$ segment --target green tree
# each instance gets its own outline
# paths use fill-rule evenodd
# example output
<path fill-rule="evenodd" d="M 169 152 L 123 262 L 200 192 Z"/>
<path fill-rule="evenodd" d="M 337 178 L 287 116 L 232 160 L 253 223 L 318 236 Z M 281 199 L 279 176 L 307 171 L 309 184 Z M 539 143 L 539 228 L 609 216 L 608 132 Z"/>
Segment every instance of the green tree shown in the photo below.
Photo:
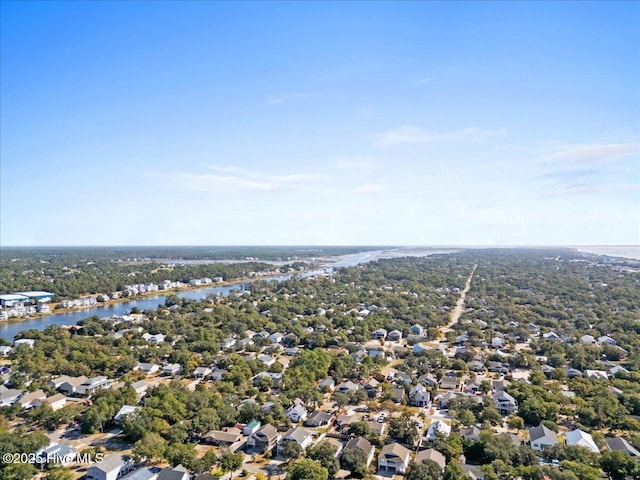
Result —
<path fill-rule="evenodd" d="M 339 469 L 339 463 L 336 457 L 337 447 L 328 442 L 324 442 L 309 451 L 307 455 L 310 459 L 317 461 L 325 468 L 327 469 L 329 477 L 333 478 Z"/>
<path fill-rule="evenodd" d="M 73 472 L 69 469 L 65 467 L 56 467 L 51 470 L 46 474 L 45 479 L 48 480 L 73 480 L 74 476 Z"/>
<path fill-rule="evenodd" d="M 370 425 L 366 422 L 355 422 L 350 425 L 348 432 L 349 435 L 355 437 L 361 436 L 366 438 L 371 432 Z"/>
<path fill-rule="evenodd" d="M 440 480 L 442 477 L 442 472 L 439 465 L 431 460 L 426 460 L 421 463 L 411 463 L 408 472 L 405 476 L 406 480 Z"/>
<path fill-rule="evenodd" d="M 282 450 L 282 454 L 284 458 L 289 460 L 298 458 L 302 455 L 303 451 L 302 447 L 295 441 L 288 441 L 283 444 Z"/>
<path fill-rule="evenodd" d="M 323 467 L 320 463 L 317 463 L 310 459 L 302 459 L 299 461 L 294 463 L 289 469 L 287 477 L 287 480 L 327 480 L 329 476 L 327 469 Z"/>
<path fill-rule="evenodd" d="M 167 446 L 167 442 L 161 436 L 153 432 L 148 433 L 134 444 L 132 450 L 133 457 L 138 461 L 146 460 L 152 463 L 164 457 Z"/>
<path fill-rule="evenodd" d="M 351 471 L 352 475 L 357 478 L 362 478 L 366 476 L 368 472 L 367 462 L 367 458 L 364 452 L 358 448 L 350 448 L 345 450 L 344 450 L 341 456 L 340 461 L 342 468 Z"/>
<path fill-rule="evenodd" d="M 456 413 L 455 418 L 461 423 L 466 426 L 472 425 L 476 423 L 476 418 L 474 414 L 471 410 L 467 409 L 462 409 Z"/>
<path fill-rule="evenodd" d="M 230 472 L 232 477 L 233 473 L 241 467 L 245 458 L 243 452 L 233 453 L 226 451 L 222 453 L 219 459 L 219 464 L 222 470 L 226 472 Z"/>

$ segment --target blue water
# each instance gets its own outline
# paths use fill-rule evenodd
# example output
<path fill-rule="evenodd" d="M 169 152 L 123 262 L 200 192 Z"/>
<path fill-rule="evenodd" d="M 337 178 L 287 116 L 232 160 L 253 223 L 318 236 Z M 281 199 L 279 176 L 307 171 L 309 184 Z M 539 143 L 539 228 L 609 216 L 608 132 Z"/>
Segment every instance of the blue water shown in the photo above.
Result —
<path fill-rule="evenodd" d="M 141 299 L 84 309 L 72 312 L 56 314 L 13 323 L 0 323 L 0 337 L 12 341 L 14 337 L 22 331 L 32 329 L 42 330 L 51 325 L 74 325 L 81 320 L 92 316 L 107 317 L 126 314 L 134 307 L 140 310 L 156 309 L 160 305 L 164 305 L 166 294 Z M 334 268 L 347 267 L 353 266 L 382 258 L 402 255 L 402 250 L 395 249 L 364 252 L 345 256 L 321 270 L 306 272 L 299 276 L 307 277 L 327 272 L 332 272 Z M 230 285 L 205 288 L 178 293 L 172 292 L 168 295 L 174 294 L 179 298 L 185 298 L 195 300 L 200 300 L 212 294 L 227 296 L 231 290 L 240 290 L 244 283 L 235 283 Z M 426 250 L 406 252 L 406 255 L 417 256 L 425 256 L 438 253 L 451 253 L 451 250 L 445 251 Z M 278 281 L 290 279 L 290 274 L 272 278 L 268 281 Z"/>

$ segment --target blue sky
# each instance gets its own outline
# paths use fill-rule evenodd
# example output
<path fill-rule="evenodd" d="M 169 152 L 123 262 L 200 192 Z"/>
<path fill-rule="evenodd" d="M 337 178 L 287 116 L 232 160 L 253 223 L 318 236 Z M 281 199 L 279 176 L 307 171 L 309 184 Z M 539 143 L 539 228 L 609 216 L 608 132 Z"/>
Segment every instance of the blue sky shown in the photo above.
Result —
<path fill-rule="evenodd" d="M 460 2 L 286 2 L 5 2 L 1 3 L 0 245 L 233 245 L 237 244 L 542 245 L 640 244 L 640 4 L 636 2 Z"/>

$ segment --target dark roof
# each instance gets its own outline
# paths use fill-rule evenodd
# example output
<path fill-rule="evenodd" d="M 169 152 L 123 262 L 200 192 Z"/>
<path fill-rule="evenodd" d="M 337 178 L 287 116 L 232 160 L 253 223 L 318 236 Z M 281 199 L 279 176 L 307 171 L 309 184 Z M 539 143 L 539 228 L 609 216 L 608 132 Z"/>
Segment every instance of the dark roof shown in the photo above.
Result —
<path fill-rule="evenodd" d="M 366 439 L 362 437 L 355 437 L 351 439 L 346 445 L 344 450 L 351 448 L 357 448 L 361 450 L 368 456 L 371 451 L 373 447 L 370 442 Z"/>
<path fill-rule="evenodd" d="M 537 427 L 529 428 L 529 435 L 531 441 L 535 441 L 542 437 L 546 437 L 554 440 L 557 442 L 557 437 L 556 433 L 545 426 L 545 425 L 541 424 Z"/>
<path fill-rule="evenodd" d="M 627 442 L 624 438 L 618 437 L 613 437 L 611 438 L 606 438 L 605 440 L 610 450 L 617 451 L 622 451 L 627 453 L 633 456 L 640 456 L 640 452 Z"/>

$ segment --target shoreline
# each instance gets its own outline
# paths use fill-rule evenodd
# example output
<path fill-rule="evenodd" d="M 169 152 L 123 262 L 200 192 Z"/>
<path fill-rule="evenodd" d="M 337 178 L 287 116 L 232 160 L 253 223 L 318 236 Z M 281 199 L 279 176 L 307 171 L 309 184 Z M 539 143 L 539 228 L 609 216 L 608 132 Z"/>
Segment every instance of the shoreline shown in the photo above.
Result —
<path fill-rule="evenodd" d="M 188 286 L 178 289 L 161 290 L 139 294 L 134 297 L 122 297 L 104 302 L 98 302 L 94 305 L 88 306 L 81 306 L 73 308 L 54 308 L 61 303 L 49 303 L 52 307 L 50 313 L 42 313 L 21 317 L 14 317 L 8 320 L 0 321 L 1 325 L 17 324 L 33 320 L 59 315 L 75 313 L 97 308 L 101 308 L 134 301 L 150 299 L 156 297 L 171 295 L 177 295 L 188 292 L 247 283 L 252 283 L 259 280 L 279 277 L 287 274 L 281 273 L 277 275 L 273 275 L 254 277 L 244 277 L 206 285 Z M 76 297 L 77 298 L 86 298 L 90 294 Z M 295 273 L 306 273 L 304 271 Z"/>

